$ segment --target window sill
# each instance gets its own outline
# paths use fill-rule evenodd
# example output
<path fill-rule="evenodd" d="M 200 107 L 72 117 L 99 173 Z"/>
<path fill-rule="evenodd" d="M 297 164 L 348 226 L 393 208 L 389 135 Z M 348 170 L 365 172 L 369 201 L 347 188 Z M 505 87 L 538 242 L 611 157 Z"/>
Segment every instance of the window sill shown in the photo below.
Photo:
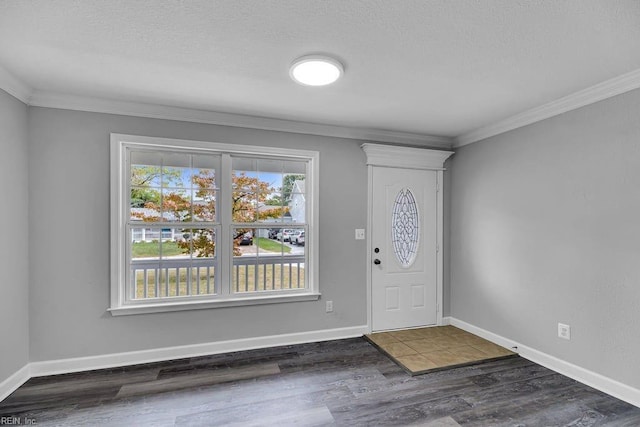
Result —
<path fill-rule="evenodd" d="M 278 295 L 236 298 L 212 301 L 190 301 L 170 302 L 150 304 L 130 305 L 109 308 L 108 310 L 112 316 L 117 316 L 141 314 L 166 312 L 230 307 L 247 306 L 280 303 L 310 301 L 319 300 L 321 293 L 304 293 L 306 294 L 288 295 Z"/>

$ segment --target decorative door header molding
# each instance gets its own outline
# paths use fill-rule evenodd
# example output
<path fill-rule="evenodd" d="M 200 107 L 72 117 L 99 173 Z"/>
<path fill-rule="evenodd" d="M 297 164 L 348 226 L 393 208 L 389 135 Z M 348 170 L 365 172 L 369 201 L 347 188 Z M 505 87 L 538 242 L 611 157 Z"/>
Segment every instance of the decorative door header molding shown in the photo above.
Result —
<path fill-rule="evenodd" d="M 455 153 L 452 151 L 428 149 L 377 144 L 366 143 L 361 145 L 367 157 L 367 165 L 375 166 L 394 167 L 428 170 L 444 170 L 444 161 Z"/>

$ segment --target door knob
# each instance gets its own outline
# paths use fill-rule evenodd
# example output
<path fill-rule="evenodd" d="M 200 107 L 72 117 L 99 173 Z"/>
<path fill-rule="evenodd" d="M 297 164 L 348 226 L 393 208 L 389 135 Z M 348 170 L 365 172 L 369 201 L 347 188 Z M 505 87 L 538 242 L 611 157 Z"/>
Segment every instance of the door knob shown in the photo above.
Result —
<path fill-rule="evenodd" d="M 374 262 L 374 264 L 379 265 L 381 264 L 381 261 L 379 259 L 375 259 Z"/>

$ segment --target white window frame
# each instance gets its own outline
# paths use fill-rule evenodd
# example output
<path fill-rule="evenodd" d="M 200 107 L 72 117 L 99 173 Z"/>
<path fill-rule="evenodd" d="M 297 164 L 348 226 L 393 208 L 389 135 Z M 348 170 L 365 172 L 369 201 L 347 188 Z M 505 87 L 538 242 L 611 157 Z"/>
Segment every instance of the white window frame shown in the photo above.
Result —
<path fill-rule="evenodd" d="M 263 304 L 317 300 L 320 296 L 318 284 L 319 271 L 317 267 L 318 239 L 319 152 L 315 151 L 175 139 L 119 134 L 112 133 L 111 138 L 111 242 L 111 301 L 109 310 L 113 316 L 122 315 Z M 220 176 L 220 206 L 217 210 L 221 216 L 218 257 L 218 268 L 220 272 L 220 294 L 185 298 L 149 302 L 142 300 L 131 301 L 126 298 L 127 286 L 126 282 L 129 271 L 127 222 L 130 216 L 129 203 L 129 171 L 126 161 L 127 149 L 153 149 L 222 155 L 222 170 Z M 231 221 L 231 211 L 226 212 L 228 205 L 227 199 L 232 192 L 231 159 L 233 155 L 253 156 L 257 158 L 302 161 L 307 163 L 306 195 L 307 239 L 305 243 L 305 272 L 306 288 L 266 293 L 251 293 L 244 295 L 231 292 L 231 273 L 233 266 L 231 231 L 236 224 Z"/>

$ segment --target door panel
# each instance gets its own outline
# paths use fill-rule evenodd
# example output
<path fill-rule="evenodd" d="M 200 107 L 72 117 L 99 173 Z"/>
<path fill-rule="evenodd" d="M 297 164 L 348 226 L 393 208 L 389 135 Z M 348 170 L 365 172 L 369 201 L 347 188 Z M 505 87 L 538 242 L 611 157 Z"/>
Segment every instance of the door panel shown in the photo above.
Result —
<path fill-rule="evenodd" d="M 412 308 L 420 308 L 425 307 L 426 303 L 425 298 L 426 294 L 424 285 L 411 285 L 412 294 L 412 298 L 411 300 L 412 304 Z"/>
<path fill-rule="evenodd" d="M 396 286 L 391 286 L 386 288 L 386 311 L 399 310 L 399 293 L 400 289 Z"/>
<path fill-rule="evenodd" d="M 376 331 L 424 326 L 435 324 L 437 320 L 437 273 L 436 269 L 437 255 L 437 197 L 436 188 L 437 172 L 433 171 L 378 167 L 373 167 L 372 238 L 372 257 L 375 262 L 372 266 L 372 329 Z M 376 254 L 374 248 L 380 249 Z"/>

